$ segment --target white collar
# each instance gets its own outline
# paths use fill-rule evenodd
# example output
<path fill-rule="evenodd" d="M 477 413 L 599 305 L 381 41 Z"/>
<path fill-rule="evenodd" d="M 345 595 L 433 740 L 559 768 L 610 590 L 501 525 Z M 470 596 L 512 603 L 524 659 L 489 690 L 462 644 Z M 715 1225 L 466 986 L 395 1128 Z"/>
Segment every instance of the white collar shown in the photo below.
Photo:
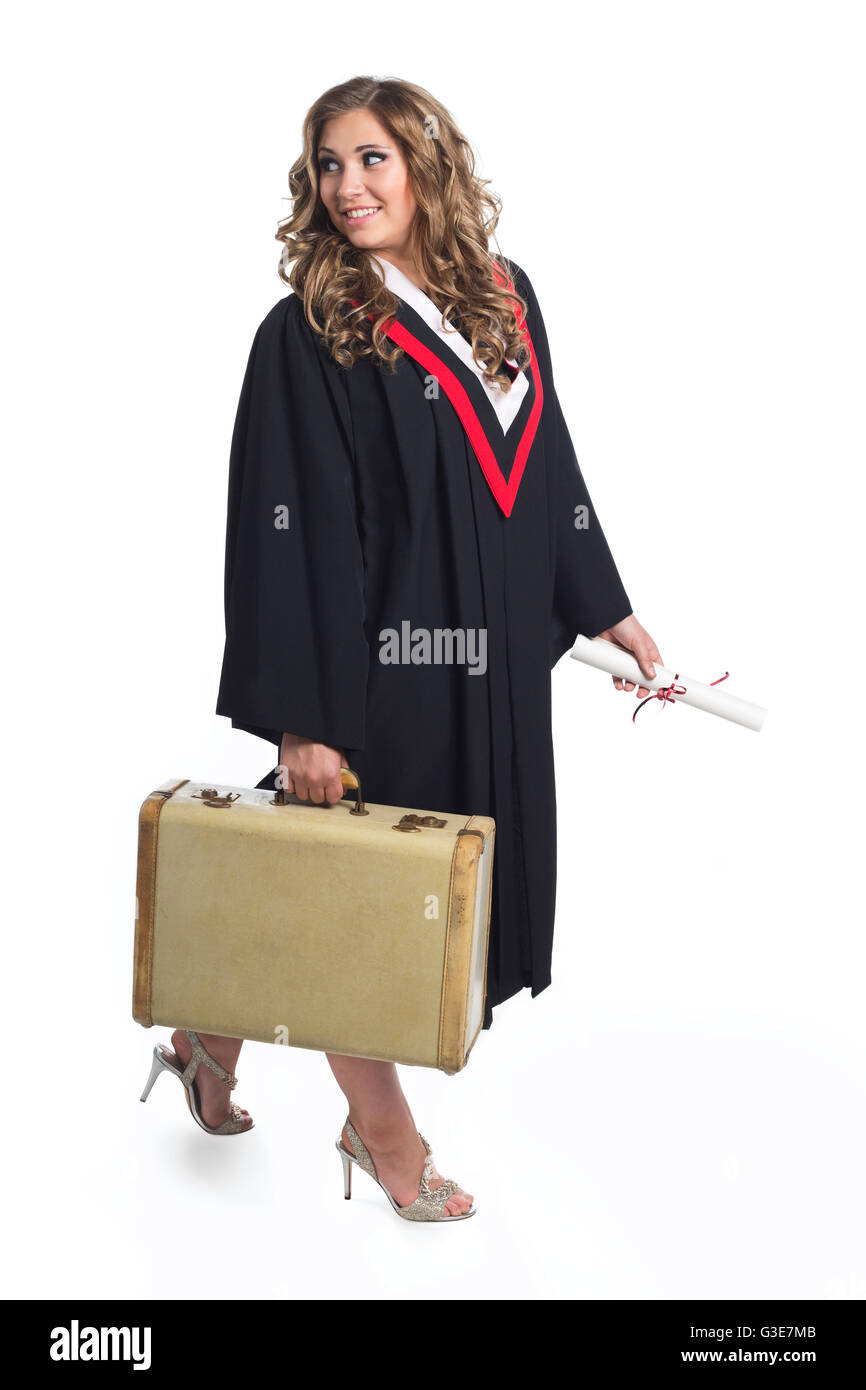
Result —
<path fill-rule="evenodd" d="M 491 402 L 504 433 L 518 414 L 524 398 L 529 388 L 525 372 L 519 372 L 508 392 L 502 391 L 498 385 L 493 385 L 484 378 L 483 370 L 475 361 L 471 345 L 455 328 L 443 328 L 441 312 L 429 297 L 392 263 L 371 253 L 368 253 L 382 272 L 387 287 L 413 309 L 453 352 L 476 374 Z"/>

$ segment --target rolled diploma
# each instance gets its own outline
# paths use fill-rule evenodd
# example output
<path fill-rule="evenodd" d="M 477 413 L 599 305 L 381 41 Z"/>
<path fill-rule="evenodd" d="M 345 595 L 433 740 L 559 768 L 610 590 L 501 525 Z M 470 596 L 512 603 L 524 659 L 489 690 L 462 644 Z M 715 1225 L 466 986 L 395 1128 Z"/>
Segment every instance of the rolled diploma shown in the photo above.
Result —
<path fill-rule="evenodd" d="M 642 672 L 636 659 L 604 638 L 579 636 L 569 654 L 576 660 L 654 691 L 673 684 L 686 689 L 684 694 L 675 693 L 673 698 L 756 731 L 760 731 L 767 713 L 766 709 L 735 696 L 716 686 L 712 686 L 671 670 L 654 661 L 656 677 L 650 680 Z"/>

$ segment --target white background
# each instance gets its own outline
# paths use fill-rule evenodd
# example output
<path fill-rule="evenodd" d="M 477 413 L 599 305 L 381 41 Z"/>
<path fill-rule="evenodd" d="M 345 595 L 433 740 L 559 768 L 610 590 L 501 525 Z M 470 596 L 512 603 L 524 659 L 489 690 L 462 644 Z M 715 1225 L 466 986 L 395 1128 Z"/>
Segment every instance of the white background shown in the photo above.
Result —
<path fill-rule="evenodd" d="M 3 1196 L 6 1293 L 15 1296 L 436 1298 L 862 1298 L 866 1296 L 862 878 L 862 570 L 864 318 L 863 7 L 838 3 L 462 4 L 300 6 L 205 4 L 34 4 L 7 17 L 2 64 L 5 502 L 3 525 L 6 672 Z M 251 1044 L 241 1053 L 239 1098 L 257 1117 L 250 1137 L 216 1142 L 194 1127 L 170 1078 L 139 1106 L 155 1035 L 131 1022 L 131 982 L 137 810 L 147 792 L 171 775 L 251 786 L 267 771 L 272 750 L 213 714 L 222 648 L 222 576 L 228 448 L 252 333 L 278 297 L 276 230 L 305 110 L 323 89 L 360 72 L 404 77 L 429 88 L 455 115 L 505 204 L 498 242 L 531 276 L 546 318 L 559 392 L 581 464 L 634 606 L 670 664 L 770 707 L 760 735 L 682 707 L 649 706 L 632 726 L 634 696 L 616 695 L 608 678 L 564 658 L 554 675 L 561 867 L 553 987 L 504 1004 L 460 1076 L 405 1070 L 406 1093 L 443 1169 L 475 1193 L 480 1215 L 450 1230 L 401 1223 L 362 1174 L 347 1205 L 333 1143 L 346 1111 L 323 1056 Z"/>

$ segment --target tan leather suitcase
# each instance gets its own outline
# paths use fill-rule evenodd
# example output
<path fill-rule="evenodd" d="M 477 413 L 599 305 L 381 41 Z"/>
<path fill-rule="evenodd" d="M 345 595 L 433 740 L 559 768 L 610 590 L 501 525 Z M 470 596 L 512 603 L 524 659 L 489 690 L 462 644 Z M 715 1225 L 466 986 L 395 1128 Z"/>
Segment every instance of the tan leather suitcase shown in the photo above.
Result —
<path fill-rule="evenodd" d="M 132 1016 L 144 1026 L 160 1025 L 441 1069 L 450 1074 L 463 1068 L 483 1022 L 495 828 L 493 819 L 363 803 L 357 775 L 344 769 L 344 786 L 356 789 L 357 797 L 322 807 L 281 792 L 209 786 L 176 778 L 147 796 L 140 813 Z"/>

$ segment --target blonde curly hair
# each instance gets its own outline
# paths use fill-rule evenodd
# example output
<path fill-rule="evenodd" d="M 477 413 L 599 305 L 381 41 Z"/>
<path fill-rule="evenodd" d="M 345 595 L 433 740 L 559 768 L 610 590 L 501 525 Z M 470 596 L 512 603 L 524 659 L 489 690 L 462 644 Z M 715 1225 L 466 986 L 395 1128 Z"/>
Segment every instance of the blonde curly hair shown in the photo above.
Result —
<path fill-rule="evenodd" d="M 425 90 L 404 80 L 360 76 L 329 89 L 313 103 L 303 122 L 303 150 L 288 175 L 293 212 L 279 223 L 276 239 L 283 243 L 279 276 L 303 301 L 306 318 L 338 364 L 349 368 L 357 358 L 375 357 L 395 368 L 402 351 L 383 331 L 397 309 L 397 297 L 383 285 L 366 251 L 356 247 L 335 228 L 318 193 L 319 166 L 318 151 L 324 126 L 331 119 L 359 109 L 370 110 L 402 150 L 417 206 L 410 233 L 415 261 L 439 310 L 471 341 L 474 357 L 488 381 L 508 390 L 512 383 L 503 366 L 506 356 L 525 369 L 530 355 L 516 315 L 526 313 L 526 300 L 497 279 L 488 246 L 499 219 L 502 201 L 476 173 L 474 153 L 447 110 Z M 513 283 L 514 270 L 500 252 L 496 262 Z"/>

